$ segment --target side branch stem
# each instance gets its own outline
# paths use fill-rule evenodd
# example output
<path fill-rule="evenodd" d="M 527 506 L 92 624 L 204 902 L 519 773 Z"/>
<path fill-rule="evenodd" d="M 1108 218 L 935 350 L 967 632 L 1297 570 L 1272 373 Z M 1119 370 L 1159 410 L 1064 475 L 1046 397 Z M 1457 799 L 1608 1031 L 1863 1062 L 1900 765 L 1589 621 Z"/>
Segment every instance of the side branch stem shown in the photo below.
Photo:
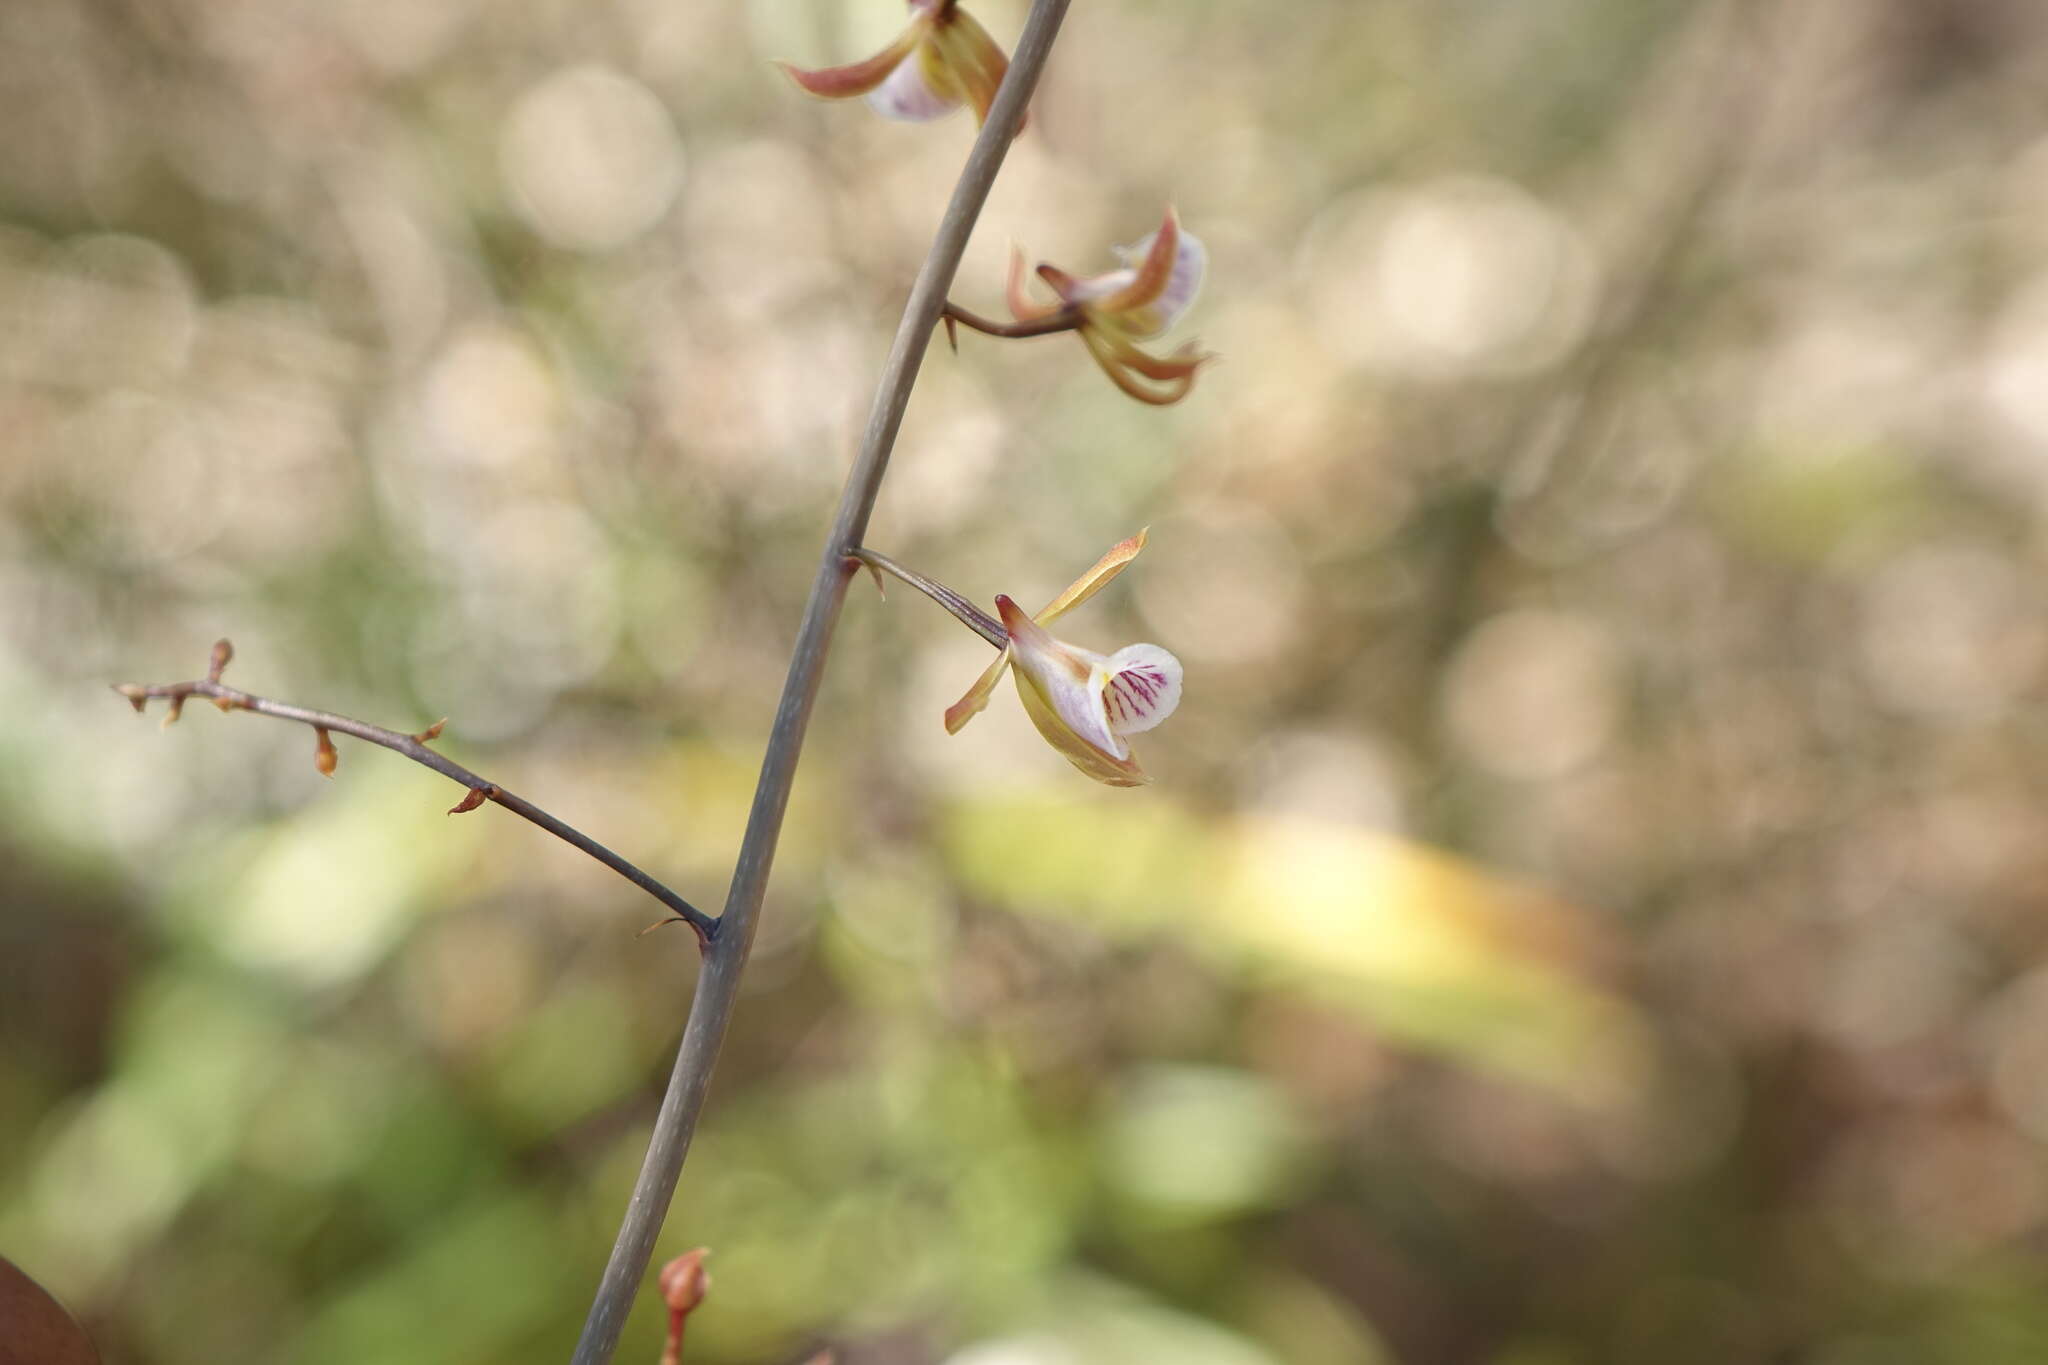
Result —
<path fill-rule="evenodd" d="M 754 802 L 719 926 L 708 951 L 645 1159 L 573 1359 L 575 1365 L 609 1365 L 675 1188 L 737 998 L 802 745 L 853 562 L 848 558 L 864 537 L 912 387 L 964 250 L 1044 66 L 1070 0 L 1035 0 L 1003 82 L 973 147 L 911 294 L 884 368 L 861 444 L 820 557 L 760 772 Z"/>
<path fill-rule="evenodd" d="M 475 795 L 470 801 L 491 800 L 582 851 L 657 899 L 696 932 L 700 947 L 708 950 L 717 922 L 669 888 L 616 853 L 537 806 L 429 748 L 419 736 L 405 734 L 336 714 L 278 701 L 233 688 L 213 679 L 154 685 L 122 684 L 114 688 L 141 710 L 146 700 L 161 699 L 170 702 L 174 719 L 184 700 L 195 695 L 212 701 L 225 711 L 241 710 L 307 725 L 318 731 L 344 734 L 398 753 L 464 786 Z"/>

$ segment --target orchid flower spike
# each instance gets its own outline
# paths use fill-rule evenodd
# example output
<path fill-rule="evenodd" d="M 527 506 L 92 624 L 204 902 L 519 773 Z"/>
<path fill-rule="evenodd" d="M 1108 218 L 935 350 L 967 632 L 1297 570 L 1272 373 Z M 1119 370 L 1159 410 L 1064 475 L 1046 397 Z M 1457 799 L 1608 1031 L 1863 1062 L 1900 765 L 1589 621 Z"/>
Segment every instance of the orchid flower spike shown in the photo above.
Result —
<path fill-rule="evenodd" d="M 1014 324 L 990 323 L 948 303 L 944 316 L 950 331 L 955 321 L 992 335 L 1016 337 L 1074 330 L 1111 380 L 1129 396 L 1156 406 L 1177 402 L 1190 391 L 1196 374 L 1213 357 L 1190 342 L 1163 359 L 1149 354 L 1136 344 L 1165 332 L 1186 312 L 1199 292 L 1208 257 L 1202 242 L 1181 228 L 1176 212 L 1169 207 L 1159 230 L 1131 246 L 1116 249 L 1125 265 L 1113 271 L 1081 278 L 1044 263 L 1035 271 L 1059 298 L 1057 305 L 1033 301 L 1025 287 L 1022 252 L 1013 251 L 1006 292 Z"/>
<path fill-rule="evenodd" d="M 926 121 L 945 116 L 965 102 L 973 106 L 978 124 L 984 121 L 1009 65 L 1004 53 L 980 24 L 957 6 L 957 0 L 908 0 L 913 20 L 898 38 L 873 57 L 849 65 L 813 70 L 784 62 L 778 64 L 805 91 L 820 98 L 841 99 L 865 95 L 871 107 L 886 117 L 907 121 Z"/>

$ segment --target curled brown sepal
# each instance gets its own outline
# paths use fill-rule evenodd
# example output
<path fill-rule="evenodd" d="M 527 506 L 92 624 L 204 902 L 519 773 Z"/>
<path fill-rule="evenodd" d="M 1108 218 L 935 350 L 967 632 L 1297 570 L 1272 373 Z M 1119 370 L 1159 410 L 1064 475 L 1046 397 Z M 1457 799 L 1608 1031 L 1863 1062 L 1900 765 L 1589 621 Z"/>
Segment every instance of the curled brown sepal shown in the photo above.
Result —
<path fill-rule="evenodd" d="M 496 787 L 471 787 L 460 802 L 445 812 L 450 815 L 470 812 L 480 807 L 487 799 L 496 794 Z"/>
<path fill-rule="evenodd" d="M 659 1365 L 680 1365 L 684 1328 L 688 1315 L 702 1303 L 709 1289 L 710 1280 L 703 1266 L 709 1250 L 700 1247 L 674 1258 L 665 1264 L 658 1277 L 659 1290 L 669 1311 L 668 1335 Z"/>
<path fill-rule="evenodd" d="M 466 796 L 451 813 L 473 810 L 485 800 L 492 801 L 565 842 L 614 871 L 663 904 L 695 933 L 701 950 L 708 950 L 717 922 L 668 887 L 616 853 L 537 806 L 427 747 L 427 741 L 439 735 L 445 720 L 411 735 L 332 713 L 270 699 L 227 686 L 217 676 L 233 653 L 225 641 L 215 646 L 208 678 L 167 684 L 118 683 L 111 688 L 141 714 L 152 699 L 166 702 L 168 721 L 177 717 L 186 698 L 197 696 L 214 702 L 224 711 L 247 711 L 309 726 L 316 732 L 315 764 L 320 772 L 331 777 L 338 761 L 332 734 L 342 734 L 398 753 L 465 787 Z"/>

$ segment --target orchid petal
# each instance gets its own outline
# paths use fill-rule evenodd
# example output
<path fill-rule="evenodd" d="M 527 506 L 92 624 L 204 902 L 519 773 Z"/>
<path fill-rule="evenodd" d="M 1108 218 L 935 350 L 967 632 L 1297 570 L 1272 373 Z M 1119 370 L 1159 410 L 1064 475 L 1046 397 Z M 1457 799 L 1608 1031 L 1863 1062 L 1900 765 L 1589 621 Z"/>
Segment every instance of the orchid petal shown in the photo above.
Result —
<path fill-rule="evenodd" d="M 1142 643 L 1121 648 L 1106 661 L 1103 697 L 1112 730 L 1120 736 L 1147 731 L 1165 720 L 1178 706 L 1182 688 L 1183 667 L 1174 655 L 1157 645 Z"/>
<path fill-rule="evenodd" d="M 1126 539 L 1111 549 L 1095 564 L 1033 618 L 1038 624 L 1045 625 L 1088 600 L 1127 566 L 1146 547 L 1148 528 Z"/>
<path fill-rule="evenodd" d="M 1024 257 L 1021 249 L 1013 245 L 1006 284 L 1006 299 L 1013 318 L 1020 322 L 1032 322 L 1049 316 L 1058 310 L 1054 307 L 1041 304 L 1031 299 L 1025 291 L 1024 270 Z"/>
<path fill-rule="evenodd" d="M 997 658 L 960 699 L 946 710 L 944 718 L 945 728 L 949 734 L 957 734 L 969 720 L 986 708 L 990 697 L 1011 663 L 1012 651 L 1007 645 L 999 653 Z"/>
<path fill-rule="evenodd" d="M 1112 728 L 1099 679 L 1103 658 L 1057 640 L 1023 613 L 1013 599 L 1001 595 L 995 600 L 1010 635 L 1020 690 L 1035 695 L 1047 705 L 1066 734 L 1116 760 L 1129 759 L 1129 749 Z M 1052 735 L 1041 722 L 1040 730 L 1065 753 L 1070 748 Z"/>
<path fill-rule="evenodd" d="M 924 122 L 942 117 L 959 108 L 960 99 L 946 90 L 949 82 L 932 45 L 928 42 L 919 47 L 909 60 L 902 61 L 880 86 L 867 94 L 867 102 L 879 115 L 899 121 Z"/>
<path fill-rule="evenodd" d="M 1122 267 L 1097 275 L 1070 279 L 1071 303 L 1095 303 L 1098 308 L 1108 311 L 1102 301 L 1110 298 L 1130 288 L 1137 277 L 1137 272 L 1131 267 Z"/>
<path fill-rule="evenodd" d="M 1017 675 L 1019 696 L 1026 713 L 1042 736 L 1076 768 L 1092 779 L 1115 787 L 1134 787 L 1148 784 L 1152 780 L 1131 757 L 1116 758 L 1088 743 L 1073 731 L 1029 682 L 1026 674 L 1019 668 Z"/>
<path fill-rule="evenodd" d="M 1036 272 L 1064 302 L 1070 303 L 1079 301 L 1080 296 L 1086 285 L 1085 281 L 1047 263 L 1042 263 L 1036 267 Z"/>
<path fill-rule="evenodd" d="M 1160 227 L 1149 240 L 1149 248 L 1136 268 L 1130 283 L 1117 293 L 1102 300 L 1101 306 L 1105 312 L 1127 312 L 1151 305 L 1162 294 L 1173 274 L 1177 258 L 1180 233 L 1177 213 L 1169 206 Z"/>
<path fill-rule="evenodd" d="M 786 61 L 776 63 L 804 91 L 819 98 L 840 99 L 867 94 L 881 85 L 900 69 L 924 36 L 925 22 L 921 19 L 915 22 L 885 49 L 864 61 L 842 66 L 816 69 L 802 68 Z"/>
<path fill-rule="evenodd" d="M 1206 270 L 1207 253 L 1202 241 L 1181 230 L 1168 277 L 1159 294 L 1147 304 L 1130 307 L 1120 319 L 1134 335 L 1151 336 L 1167 330 L 1191 307 L 1199 294 Z M 1159 237 L 1155 234 L 1128 248 L 1119 249 L 1126 258 L 1144 253 L 1147 260 Z"/>
<path fill-rule="evenodd" d="M 937 14 L 929 48 L 935 57 L 935 65 L 942 66 L 946 76 L 933 82 L 943 91 L 949 83 L 953 88 L 945 93 L 964 99 L 974 108 L 978 124 L 985 121 L 1008 68 L 1008 59 L 987 31 L 962 9 L 954 8 Z"/>

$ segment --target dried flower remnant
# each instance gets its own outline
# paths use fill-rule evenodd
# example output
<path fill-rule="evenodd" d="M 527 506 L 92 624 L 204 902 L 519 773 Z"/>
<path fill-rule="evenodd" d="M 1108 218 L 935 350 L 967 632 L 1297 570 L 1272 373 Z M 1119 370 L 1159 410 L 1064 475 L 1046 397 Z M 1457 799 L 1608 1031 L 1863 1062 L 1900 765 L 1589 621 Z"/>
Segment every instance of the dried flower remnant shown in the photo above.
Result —
<path fill-rule="evenodd" d="M 1044 627 L 1094 595 L 1129 564 L 1145 546 L 1147 534 L 1143 531 L 1119 543 L 1035 617 L 1027 616 L 1009 596 L 997 596 L 998 623 L 951 590 L 874 552 L 862 550 L 859 557 L 922 590 L 1002 650 L 995 661 L 944 717 L 948 733 L 955 733 L 983 709 L 1005 672 L 1015 667 L 1019 696 L 1030 719 L 1044 738 L 1082 773 L 1111 786 L 1139 786 L 1151 781 L 1134 758 L 1125 737 L 1157 726 L 1178 707 L 1184 670 L 1174 655 L 1159 646 L 1140 642 L 1105 655 L 1054 638 Z"/>
<path fill-rule="evenodd" d="M 496 787 L 471 787 L 457 804 L 445 812 L 449 815 L 465 813 L 478 809 L 487 799 L 496 794 Z"/>
<path fill-rule="evenodd" d="M 1026 289 L 1021 252 L 1013 251 L 1005 296 L 1015 323 L 994 323 L 948 302 L 943 316 L 951 338 L 956 323 L 998 337 L 1027 337 L 1074 330 L 1105 373 L 1125 394 L 1151 405 L 1168 405 L 1186 397 L 1200 368 L 1215 357 L 1191 341 L 1164 358 L 1151 355 L 1136 343 L 1161 335 L 1185 313 L 1199 293 L 1208 256 L 1200 240 L 1182 229 L 1175 211 L 1169 207 L 1159 230 L 1133 245 L 1115 249 L 1126 264 L 1113 271 L 1079 278 L 1049 264 L 1039 264 L 1036 272 L 1058 297 L 1057 305 L 1033 301 Z"/>
<path fill-rule="evenodd" d="M 867 60 L 839 67 L 807 69 L 786 62 L 778 63 L 800 88 L 820 98 L 841 99 L 865 95 L 871 107 L 886 117 L 906 121 L 928 121 L 948 114 L 965 102 L 973 107 L 978 123 L 984 122 L 1009 65 L 1004 53 L 981 25 L 951 0 L 910 0 L 911 24 L 888 46 Z"/>

